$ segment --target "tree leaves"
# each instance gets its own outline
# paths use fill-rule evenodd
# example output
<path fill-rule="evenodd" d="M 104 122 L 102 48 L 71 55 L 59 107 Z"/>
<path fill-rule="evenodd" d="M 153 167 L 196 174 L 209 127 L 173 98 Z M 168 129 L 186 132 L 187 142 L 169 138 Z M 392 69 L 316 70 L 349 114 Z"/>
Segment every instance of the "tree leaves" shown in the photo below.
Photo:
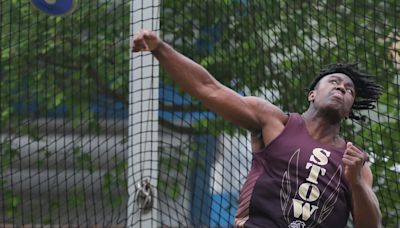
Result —
<path fill-rule="evenodd" d="M 384 218 L 384 225 L 390 227 L 398 225 L 398 214 L 395 209 L 400 203 L 400 196 L 391 194 L 389 201 L 384 199 L 389 188 L 394 192 L 398 192 L 397 179 L 400 160 L 398 155 L 400 138 L 398 105 L 400 93 L 398 86 L 398 59 L 393 59 L 397 55 L 394 43 L 400 39 L 395 31 L 399 30 L 395 12 L 399 9 L 394 0 L 380 1 L 279 1 L 273 1 L 162 1 L 161 26 L 162 33 L 174 47 L 201 64 L 222 83 L 245 95 L 258 95 L 262 90 L 264 98 L 271 101 L 286 112 L 302 112 L 306 110 L 307 104 L 305 89 L 324 64 L 340 62 L 358 62 L 361 69 L 374 75 L 374 79 L 385 88 L 377 109 L 366 112 L 369 120 L 363 123 L 357 122 L 346 122 L 343 127 L 345 136 L 370 153 L 373 158 L 372 170 L 378 185 L 377 192 Z M 232 132 L 232 126 L 218 120 L 205 118 L 194 124 L 194 128 L 200 132 L 217 135 L 224 131 Z M 162 74 L 163 81 L 169 83 L 168 75 Z"/>

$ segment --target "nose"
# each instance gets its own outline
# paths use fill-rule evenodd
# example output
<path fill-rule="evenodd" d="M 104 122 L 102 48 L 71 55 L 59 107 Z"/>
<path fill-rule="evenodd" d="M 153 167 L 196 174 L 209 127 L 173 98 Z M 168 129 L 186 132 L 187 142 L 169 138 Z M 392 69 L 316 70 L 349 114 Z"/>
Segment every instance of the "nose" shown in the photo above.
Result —
<path fill-rule="evenodd" d="M 338 90 L 344 94 L 346 93 L 346 91 L 343 84 L 341 83 L 335 86 L 337 87 L 334 89 Z"/>

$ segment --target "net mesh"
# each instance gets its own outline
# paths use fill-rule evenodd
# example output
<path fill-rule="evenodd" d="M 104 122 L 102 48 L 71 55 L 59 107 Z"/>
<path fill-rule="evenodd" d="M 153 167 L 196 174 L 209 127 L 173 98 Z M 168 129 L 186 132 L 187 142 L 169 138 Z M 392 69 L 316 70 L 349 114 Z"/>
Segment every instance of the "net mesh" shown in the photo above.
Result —
<path fill-rule="evenodd" d="M 140 159 L 129 164 L 128 127 L 128 107 L 133 104 L 129 102 L 129 51 L 131 2 L 127 0 L 103 0 L 77 1 L 74 12 L 63 17 L 48 16 L 34 8 L 29 1 L 0 0 L 0 113 L 1 141 L 0 162 L 0 224 L 55 224 L 111 226 L 120 227 L 140 224 L 146 220 L 128 221 L 128 189 L 138 182 L 129 171 L 129 165 L 144 164 L 152 159 L 139 152 Z M 264 1 L 228 0 L 184 1 L 165 0 L 153 5 L 151 20 L 160 20 L 160 27 L 151 27 L 159 32 L 161 37 L 179 51 L 202 65 L 221 82 L 243 95 L 253 95 L 265 98 L 287 112 L 304 112 L 308 106 L 306 88 L 323 65 L 338 62 L 357 62 L 360 69 L 373 75 L 383 88 L 383 93 L 375 109 L 361 112 L 366 118 L 365 122 L 346 120 L 342 128 L 344 137 L 360 146 L 369 154 L 374 178 L 374 190 L 379 200 L 385 227 L 399 227 L 400 221 L 399 150 L 400 146 L 399 101 L 400 35 L 396 14 L 400 9 L 395 0 L 331 1 Z M 227 227 L 232 225 L 240 189 L 249 171 L 252 157 L 248 133 L 216 116 L 195 99 L 182 92 L 161 68 L 159 88 L 159 114 L 157 171 L 156 226 L 179 227 L 186 226 Z M 146 19 L 132 23 L 144 23 Z M 133 110 L 140 113 L 149 110 Z"/>
<path fill-rule="evenodd" d="M 124 142 L 127 136 L 127 121 L 129 52 L 127 52 L 129 37 L 129 1 L 80 1 L 76 3 L 76 9 L 72 14 L 61 17 L 48 16 L 35 8 L 30 1 L 15 1 L 1 0 L 0 5 L 0 38 L 1 48 L 0 71 L 1 141 L 0 224 L 26 224 L 41 225 L 48 224 L 73 225 L 98 224 L 106 226 L 110 224 L 123 224 L 126 216 L 127 187 L 126 174 L 126 146 Z"/>

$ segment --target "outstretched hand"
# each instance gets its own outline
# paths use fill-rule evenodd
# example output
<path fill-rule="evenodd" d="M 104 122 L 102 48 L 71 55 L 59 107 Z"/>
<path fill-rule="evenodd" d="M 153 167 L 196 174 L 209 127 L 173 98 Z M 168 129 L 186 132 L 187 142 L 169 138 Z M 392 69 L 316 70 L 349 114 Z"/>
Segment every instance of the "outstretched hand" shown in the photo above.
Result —
<path fill-rule="evenodd" d="M 364 153 L 350 142 L 347 142 L 347 147 L 344 153 L 342 160 L 345 168 L 344 173 L 347 180 L 351 185 L 353 184 L 357 184 L 361 183 L 362 179 L 362 169 L 367 159 L 368 159 Z"/>
<path fill-rule="evenodd" d="M 142 30 L 134 35 L 134 38 L 132 42 L 131 48 L 132 52 L 149 51 L 153 51 L 157 49 L 161 43 L 162 42 L 160 38 L 153 32 L 152 31 Z"/>

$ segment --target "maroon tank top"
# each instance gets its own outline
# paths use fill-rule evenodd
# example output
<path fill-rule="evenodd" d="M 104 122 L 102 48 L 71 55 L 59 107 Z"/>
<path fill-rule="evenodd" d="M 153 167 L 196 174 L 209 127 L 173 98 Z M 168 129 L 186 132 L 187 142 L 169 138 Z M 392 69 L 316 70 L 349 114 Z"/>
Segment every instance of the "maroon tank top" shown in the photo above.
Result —
<path fill-rule="evenodd" d="M 306 128 L 304 120 L 298 113 L 292 113 L 282 133 L 260 152 L 253 154 L 252 166 L 246 181 L 240 193 L 239 206 L 235 219 L 235 226 L 276 228 L 274 227 L 295 228 L 329 227 L 334 228 L 345 228 L 351 208 L 351 196 L 349 187 L 344 178 L 344 167 L 342 163 L 342 158 L 345 148 L 339 148 L 329 145 L 322 144 L 311 137 Z"/>

